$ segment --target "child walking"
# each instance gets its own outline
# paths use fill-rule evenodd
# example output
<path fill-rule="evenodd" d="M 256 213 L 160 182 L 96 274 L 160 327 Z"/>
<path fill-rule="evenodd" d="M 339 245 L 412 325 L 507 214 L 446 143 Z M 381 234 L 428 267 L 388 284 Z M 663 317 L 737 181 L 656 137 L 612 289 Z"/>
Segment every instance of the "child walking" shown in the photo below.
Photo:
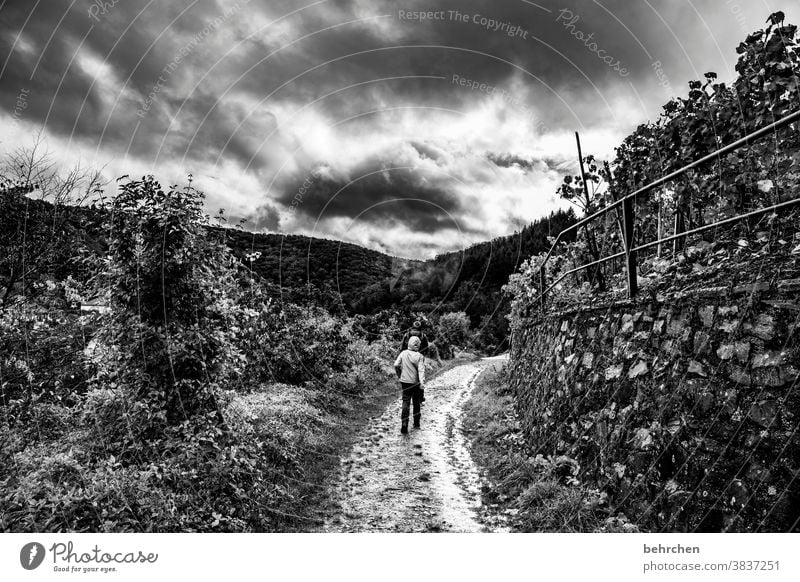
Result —
<path fill-rule="evenodd" d="M 408 434 L 409 408 L 411 403 L 413 403 L 414 428 L 420 428 L 422 392 L 425 382 L 425 363 L 424 358 L 420 351 L 421 339 L 415 335 L 408 339 L 408 348 L 403 350 L 398 356 L 394 364 L 395 370 L 400 381 L 402 392 L 401 434 Z"/>

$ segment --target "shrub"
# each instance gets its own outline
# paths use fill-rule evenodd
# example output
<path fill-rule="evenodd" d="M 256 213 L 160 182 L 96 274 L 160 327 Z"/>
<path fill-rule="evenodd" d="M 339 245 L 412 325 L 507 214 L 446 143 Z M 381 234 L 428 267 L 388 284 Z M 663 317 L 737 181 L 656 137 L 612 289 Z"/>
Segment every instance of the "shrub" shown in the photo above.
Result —
<path fill-rule="evenodd" d="M 448 358 L 452 358 L 455 347 L 463 347 L 470 341 L 470 320 L 465 312 L 451 312 L 441 315 L 436 324 L 436 343 L 442 357 Z"/>
<path fill-rule="evenodd" d="M 112 313 L 103 318 L 97 340 L 108 346 L 114 355 L 106 375 L 97 379 L 100 383 L 113 383 L 139 405 L 132 410 L 132 424 L 143 438 L 157 438 L 167 426 L 175 426 L 195 416 L 215 414 L 219 423 L 222 419 L 216 400 L 219 384 L 238 362 L 238 354 L 233 346 L 234 335 L 228 326 L 234 307 L 235 284 L 232 258 L 226 248 L 208 231 L 206 218 L 202 211 L 203 194 L 190 187 L 166 191 L 151 176 L 124 184 L 112 204 L 106 226 L 109 246 L 108 259 L 98 266 L 99 292 L 107 301 Z"/>
<path fill-rule="evenodd" d="M 247 329 L 242 335 L 242 347 L 250 355 L 245 383 L 252 387 L 263 382 L 274 382 L 300 385 L 306 382 L 316 382 L 320 386 L 325 384 L 332 374 L 345 371 L 351 361 L 347 354 L 348 348 L 352 336 L 342 321 L 321 308 L 312 306 L 302 307 L 290 304 L 280 306 L 275 302 L 268 300 L 250 320 Z"/>

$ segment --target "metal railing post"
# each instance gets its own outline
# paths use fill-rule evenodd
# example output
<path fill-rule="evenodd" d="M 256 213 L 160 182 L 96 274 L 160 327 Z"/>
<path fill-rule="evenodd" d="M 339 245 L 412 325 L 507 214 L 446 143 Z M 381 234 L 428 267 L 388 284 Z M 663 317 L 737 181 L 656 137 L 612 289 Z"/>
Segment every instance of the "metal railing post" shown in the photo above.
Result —
<path fill-rule="evenodd" d="M 628 285 L 629 297 L 632 298 L 638 293 L 637 268 L 636 253 L 634 249 L 633 241 L 634 235 L 634 224 L 635 220 L 633 202 L 633 198 L 625 198 L 623 202 L 623 224 L 624 246 L 626 258 L 627 281 Z"/>

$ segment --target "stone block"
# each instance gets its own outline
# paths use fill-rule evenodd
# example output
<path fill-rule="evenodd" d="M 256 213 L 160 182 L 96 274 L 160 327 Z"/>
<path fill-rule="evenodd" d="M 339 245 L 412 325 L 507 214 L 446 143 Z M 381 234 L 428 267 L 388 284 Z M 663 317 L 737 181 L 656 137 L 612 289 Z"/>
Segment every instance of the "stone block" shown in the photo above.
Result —
<path fill-rule="evenodd" d="M 726 317 L 738 314 L 739 310 L 738 306 L 734 305 L 730 306 L 721 306 L 718 311 L 719 317 Z"/>
<path fill-rule="evenodd" d="M 753 355 L 751 366 L 753 368 L 762 368 L 766 367 L 779 366 L 784 363 L 785 363 L 788 358 L 788 353 L 781 351 L 771 351 Z"/>
<path fill-rule="evenodd" d="M 710 328 L 713 324 L 715 308 L 714 306 L 703 306 L 698 311 L 698 315 L 704 326 Z"/>
<path fill-rule="evenodd" d="M 671 320 L 667 326 L 667 336 L 678 337 L 683 335 L 688 326 L 687 318 L 683 317 L 676 317 Z"/>
<path fill-rule="evenodd" d="M 737 384 L 749 386 L 752 382 L 751 376 L 742 368 L 733 364 L 730 368 L 728 375 L 728 378 Z"/>
<path fill-rule="evenodd" d="M 638 345 L 632 342 L 631 343 L 627 343 L 622 351 L 623 356 L 626 360 L 630 360 L 638 355 L 642 355 Z"/>
<path fill-rule="evenodd" d="M 752 377 L 754 384 L 772 387 L 781 387 L 794 382 L 798 377 L 798 371 L 790 366 L 785 367 L 779 367 L 757 368 L 753 370 Z"/>
<path fill-rule="evenodd" d="M 634 328 L 634 319 L 632 315 L 628 314 L 624 314 L 622 318 L 621 325 L 619 332 L 625 334 L 632 332 Z"/>
<path fill-rule="evenodd" d="M 620 363 L 619 365 L 611 366 L 605 369 L 605 377 L 606 381 L 611 381 L 616 379 L 620 377 L 622 373 L 623 366 Z"/>
<path fill-rule="evenodd" d="M 703 365 L 699 362 L 695 360 L 690 360 L 688 368 L 688 373 L 691 374 L 703 377 L 707 377 L 707 374 Z"/>
<path fill-rule="evenodd" d="M 740 342 L 735 342 L 735 353 L 737 358 L 740 362 L 744 364 L 748 361 L 751 347 L 749 342 L 745 341 Z"/>
<path fill-rule="evenodd" d="M 582 364 L 584 368 L 591 369 L 594 364 L 595 355 L 591 352 L 584 352 L 582 360 Z"/>
<path fill-rule="evenodd" d="M 653 438 L 650 430 L 646 428 L 638 428 L 635 432 L 630 441 L 633 448 L 641 450 L 649 450 L 653 445 Z"/>
<path fill-rule="evenodd" d="M 743 329 L 745 333 L 766 341 L 772 340 L 775 336 L 775 321 L 773 317 L 767 314 L 759 314 L 751 321 L 744 322 Z"/>
<path fill-rule="evenodd" d="M 634 379 L 643 375 L 647 373 L 648 369 L 648 364 L 640 359 L 628 372 L 628 376 L 630 379 Z"/>
<path fill-rule="evenodd" d="M 754 404 L 753 404 L 748 414 L 749 418 L 761 426 L 766 427 L 772 427 L 777 416 L 778 410 L 777 403 L 773 400 L 763 400 Z"/>
<path fill-rule="evenodd" d="M 731 359 L 734 355 L 734 344 L 722 344 L 716 351 L 717 356 L 723 361 Z"/>
<path fill-rule="evenodd" d="M 718 326 L 718 329 L 724 332 L 729 334 L 733 333 L 738 329 L 739 325 L 739 319 L 734 319 L 732 320 L 728 320 L 720 322 Z"/>
<path fill-rule="evenodd" d="M 670 339 L 666 339 L 661 343 L 660 350 L 669 356 L 676 356 L 680 354 L 681 350 L 680 346 L 677 341 Z"/>

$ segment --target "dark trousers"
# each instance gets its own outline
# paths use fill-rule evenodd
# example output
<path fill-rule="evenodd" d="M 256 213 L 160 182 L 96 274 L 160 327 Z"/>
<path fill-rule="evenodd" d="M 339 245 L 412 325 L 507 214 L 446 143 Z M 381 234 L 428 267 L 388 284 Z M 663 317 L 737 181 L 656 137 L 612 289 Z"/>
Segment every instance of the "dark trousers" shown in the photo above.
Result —
<path fill-rule="evenodd" d="M 422 395 L 422 391 L 418 383 L 407 383 L 401 382 L 402 392 L 402 404 L 401 421 L 404 426 L 408 426 L 410 404 L 413 402 L 413 406 L 414 426 L 419 425 L 421 415 L 420 411 Z"/>

